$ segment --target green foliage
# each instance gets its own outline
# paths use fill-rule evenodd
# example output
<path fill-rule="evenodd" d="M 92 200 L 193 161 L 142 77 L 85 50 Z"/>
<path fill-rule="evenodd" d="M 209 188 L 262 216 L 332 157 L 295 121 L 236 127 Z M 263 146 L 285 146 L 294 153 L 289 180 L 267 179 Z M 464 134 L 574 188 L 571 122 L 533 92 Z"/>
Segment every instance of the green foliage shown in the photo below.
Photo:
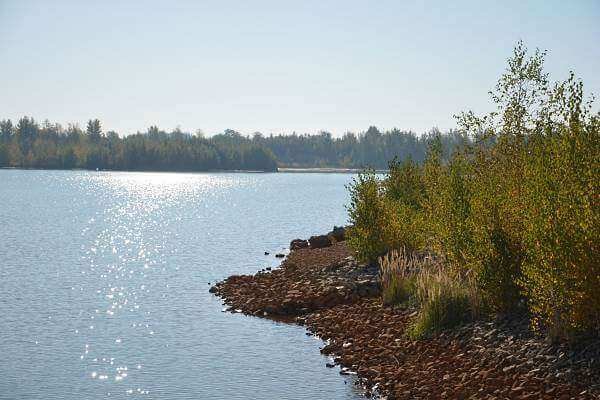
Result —
<path fill-rule="evenodd" d="M 336 138 L 326 131 L 316 135 L 299 134 L 285 135 L 255 136 L 253 141 L 261 144 L 271 150 L 282 166 L 293 167 L 327 167 L 360 168 L 369 167 L 379 169 L 385 169 L 396 157 L 400 160 L 411 159 L 418 163 L 424 161 L 427 148 L 430 142 L 438 137 L 445 149 L 451 150 L 461 145 L 464 138 L 457 131 L 452 131 L 442 134 L 435 128 L 425 135 L 419 136 L 413 132 L 394 129 L 382 132 L 375 127 L 371 127 L 366 131 L 360 134 L 348 133 L 341 137 Z"/>
<path fill-rule="evenodd" d="M 523 200 L 525 204 L 523 242 L 528 252 L 523 267 L 524 275 L 522 285 L 529 299 L 531 308 L 537 317 L 536 324 L 549 326 L 555 336 L 569 338 L 581 332 L 600 331 L 600 202 L 600 128 L 599 115 L 591 114 L 591 103 L 583 105 L 583 86 L 571 75 L 568 81 L 555 86 L 548 101 L 547 124 L 530 138 L 528 162 L 525 171 Z"/>
<path fill-rule="evenodd" d="M 358 256 L 362 261 L 373 262 L 386 251 L 386 242 L 384 228 L 387 224 L 386 215 L 388 211 L 381 193 L 380 184 L 378 177 L 373 170 L 366 170 L 358 175 L 348 187 L 350 194 L 350 203 L 348 207 L 349 217 L 352 225 L 348 232 L 348 241 L 351 247 L 357 250 Z"/>
<path fill-rule="evenodd" d="M 482 313 L 483 305 L 480 291 L 473 280 L 452 272 L 440 259 L 429 254 L 423 253 L 408 252 L 404 248 L 400 251 L 392 251 L 379 259 L 383 304 L 390 305 L 408 304 L 419 306 L 420 310 L 416 319 L 409 328 L 409 337 L 420 338 L 460 324 L 478 317 Z"/>
<path fill-rule="evenodd" d="M 94 120 L 89 120 L 87 124 L 86 134 L 89 135 L 90 139 L 95 142 L 99 141 L 102 135 L 101 122 L 97 119 L 92 119 Z"/>
<path fill-rule="evenodd" d="M 600 155 L 598 117 L 591 112 L 592 103 L 583 104 L 583 84 L 571 75 L 567 81 L 550 86 L 542 70 L 544 53 L 537 51 L 531 57 L 527 57 L 527 49 L 519 42 L 509 63 L 509 68 L 500 80 L 492 97 L 498 106 L 498 112 L 478 120 L 486 121 L 485 136 L 494 138 L 495 146 L 476 148 L 474 160 L 472 222 L 476 234 L 472 253 L 468 265 L 478 272 L 481 285 L 498 309 L 511 309 L 523 295 L 528 302 L 536 326 L 546 326 L 556 336 L 570 337 L 579 332 L 600 331 L 600 271 L 598 267 L 599 251 L 598 241 L 600 221 L 598 204 L 600 175 L 599 160 Z M 463 127 L 481 136 L 481 123 L 467 124 Z"/>
<path fill-rule="evenodd" d="M 445 157 L 441 140 L 435 137 L 430 140 L 428 154 L 422 166 L 408 161 L 390 163 L 390 173 L 381 181 L 371 180 L 370 196 L 354 196 L 350 210 L 360 210 L 360 215 L 367 215 L 374 204 L 379 218 L 351 219 L 361 232 L 372 232 L 350 242 L 360 254 L 370 259 L 382 252 L 400 248 L 433 250 L 446 260 L 443 276 L 419 273 L 415 283 L 400 273 L 388 274 L 383 290 L 386 303 L 401 302 L 412 296 L 422 308 L 413 330 L 415 337 L 449 327 L 475 316 L 482 303 L 494 311 L 511 312 L 526 305 L 533 317 L 534 326 L 547 328 L 552 335 L 570 339 L 581 333 L 600 333 L 600 177 L 600 113 L 592 113 L 592 101 L 584 102 L 582 83 L 571 74 L 567 81 L 550 85 L 543 70 L 544 52 L 536 51 L 530 57 L 524 44 L 519 43 L 491 97 L 498 109 L 482 118 L 469 111 L 457 117 L 462 131 L 471 137 L 449 157 Z"/>
<path fill-rule="evenodd" d="M 369 166 L 384 169 L 389 161 L 395 158 L 423 161 L 427 145 L 437 137 L 445 148 L 452 149 L 461 143 L 462 137 L 454 130 L 444 134 L 435 129 L 419 138 L 415 133 L 396 130 L 381 132 L 373 126 L 365 132 L 357 135 L 350 133 L 335 139 L 330 133 L 324 132 L 317 135 L 276 135 L 264 136 L 257 132 L 250 138 L 230 129 L 206 139 L 201 132 L 194 135 L 176 129 L 168 133 L 153 125 L 145 132 L 120 137 L 116 132 L 104 132 L 98 119 L 88 120 L 84 131 L 75 125 L 64 128 L 46 121 L 41 125 L 29 117 L 24 117 L 14 126 L 10 120 L 0 121 L 0 143 L 4 143 L 9 154 L 9 166 L 35 168 L 71 168 L 135 170 L 194 171 L 219 170 L 249 170 L 274 171 L 278 166 L 299 167 L 328 167 L 361 168 Z"/>
<path fill-rule="evenodd" d="M 449 287 L 441 286 L 437 295 L 429 299 L 423 304 L 415 322 L 410 327 L 408 331 L 409 338 L 418 339 L 423 338 L 432 334 L 440 332 L 446 329 L 453 328 L 471 320 L 469 305 L 469 298 L 466 292 Z"/>
<path fill-rule="evenodd" d="M 422 207 L 423 199 L 423 187 L 420 168 L 410 157 L 401 163 L 396 158 L 390 162 L 388 175 L 383 184 L 386 195 L 389 199 L 417 210 Z"/>
<path fill-rule="evenodd" d="M 9 165 L 9 155 L 8 150 L 6 145 L 2 143 L 0 143 L 0 167 L 5 167 Z"/>
<path fill-rule="evenodd" d="M 424 167 L 424 173 L 425 191 L 427 195 L 427 200 L 424 207 L 426 212 L 430 235 L 430 244 L 438 253 L 444 255 L 449 262 L 456 266 L 464 265 L 468 257 L 467 253 L 472 248 L 473 234 L 469 218 L 471 214 L 471 194 L 470 180 L 473 174 L 472 167 L 467 158 L 459 153 L 455 153 L 450 162 L 446 165 L 441 164 L 439 149 L 432 148 L 428 159 Z"/>
<path fill-rule="evenodd" d="M 387 283 L 382 290 L 382 300 L 384 305 L 397 305 L 410 302 L 410 300 L 414 297 L 415 287 L 415 279 L 411 277 L 401 277 L 397 275 L 392 275 Z"/>
<path fill-rule="evenodd" d="M 392 250 L 387 254 L 379 258 L 380 274 L 380 278 L 382 289 L 382 297 L 384 305 L 397 305 L 410 302 L 414 299 L 416 291 L 416 272 L 423 269 L 426 265 L 423 258 L 416 257 L 415 253 L 408 253 L 404 247 L 399 250 Z"/>
<path fill-rule="evenodd" d="M 519 195 L 522 191 L 522 139 L 515 137 L 501 137 L 492 148 L 482 147 L 475 150 L 472 165 L 472 172 L 470 182 L 470 212 L 467 223 L 471 231 L 470 244 L 465 248 L 463 264 L 466 269 L 474 272 L 478 278 L 481 285 L 496 310 L 504 312 L 510 310 L 520 302 L 520 293 L 517 282 L 520 277 L 523 254 L 520 236 L 523 230 L 522 207 Z"/>
<path fill-rule="evenodd" d="M 31 118 L 23 117 L 14 127 L 10 120 L 0 121 L 0 145 L 3 152 L 0 156 L 0 166 L 7 166 L 29 168 L 64 168 L 132 170 L 193 171 L 222 170 L 242 170 L 275 171 L 277 167 L 276 159 L 269 149 L 233 131 L 207 139 L 200 136 L 195 136 L 176 130 L 170 133 L 164 132 L 155 127 L 150 127 L 147 132 L 121 137 L 114 132 L 103 133 L 100 121 L 96 119 L 88 121 L 85 133 L 76 126 L 70 126 L 66 129 L 57 124 L 44 122 L 41 126 Z"/>
<path fill-rule="evenodd" d="M 591 112 L 592 102 L 584 104 L 582 83 L 571 74 L 567 81 L 550 86 L 543 70 L 544 52 L 537 51 L 530 57 L 524 44 L 519 42 L 492 96 L 498 111 L 483 117 L 475 117 L 472 112 L 458 116 L 462 129 L 474 136 L 477 144 L 471 150 L 469 180 L 470 214 L 466 221 L 472 232 L 470 244 L 465 248 L 462 263 L 467 270 L 474 271 L 482 288 L 498 311 L 510 311 L 524 298 L 534 316 L 536 327 L 545 326 L 558 336 L 568 337 L 578 332 L 600 330 L 600 271 L 598 267 L 599 249 L 598 242 L 600 221 L 598 204 L 600 175 L 599 160 L 600 155 L 598 117 Z"/>
<path fill-rule="evenodd" d="M 414 249 L 422 246 L 424 239 L 422 213 L 423 189 L 420 168 L 409 159 L 401 163 L 395 160 L 390 163 L 388 175 L 381 181 L 371 169 L 361 173 L 349 186 L 350 195 L 349 218 L 352 226 L 349 230 L 349 243 L 357 252 L 360 259 L 367 262 L 375 262 L 379 256 L 390 250 L 403 248 Z"/>

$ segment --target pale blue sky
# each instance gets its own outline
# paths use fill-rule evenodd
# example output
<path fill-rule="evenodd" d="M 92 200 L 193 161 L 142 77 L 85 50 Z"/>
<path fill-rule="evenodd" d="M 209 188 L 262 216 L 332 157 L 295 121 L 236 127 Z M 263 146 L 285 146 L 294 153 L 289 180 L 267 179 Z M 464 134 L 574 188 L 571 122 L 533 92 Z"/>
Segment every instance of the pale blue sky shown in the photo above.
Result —
<path fill-rule="evenodd" d="M 200 128 L 209 135 L 230 128 L 245 132 L 281 133 L 329 131 L 339 136 L 346 131 L 360 132 L 369 127 L 412 129 L 420 133 L 435 125 L 445 130 L 454 126 L 453 114 L 469 107 L 480 112 L 488 109 L 487 91 L 492 88 L 517 40 L 523 39 L 530 48 L 538 47 L 550 50 L 546 66 L 553 79 L 564 79 L 571 68 L 583 79 L 587 89 L 600 96 L 600 1 L 428 1 L 58 1 L 0 0 L 0 118 L 18 119 L 22 115 L 64 123 L 99 118 L 106 129 L 128 134 L 155 124 L 167 130 L 179 126 L 190 132 Z"/>

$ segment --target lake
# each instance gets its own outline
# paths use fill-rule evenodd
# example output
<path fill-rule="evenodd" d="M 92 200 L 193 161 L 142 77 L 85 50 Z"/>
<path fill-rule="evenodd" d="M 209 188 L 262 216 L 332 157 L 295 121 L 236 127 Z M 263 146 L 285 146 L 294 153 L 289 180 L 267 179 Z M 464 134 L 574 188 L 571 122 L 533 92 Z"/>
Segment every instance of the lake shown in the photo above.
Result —
<path fill-rule="evenodd" d="M 346 222 L 347 185 L 353 175 L 304 173 L 286 174 L 209 173 L 201 174 L 15 170 L 0 170 L 0 367 L 0 399 L 78 399 L 143 397 L 173 399 L 358 399 L 360 394 L 348 377 L 340 376 L 338 368 L 325 368 L 326 358 L 318 352 L 323 342 L 307 335 L 302 327 L 224 312 L 221 300 L 208 293 L 209 285 L 232 274 L 253 273 L 262 268 L 279 264 L 274 255 L 287 247 L 291 239 L 322 233 Z"/>

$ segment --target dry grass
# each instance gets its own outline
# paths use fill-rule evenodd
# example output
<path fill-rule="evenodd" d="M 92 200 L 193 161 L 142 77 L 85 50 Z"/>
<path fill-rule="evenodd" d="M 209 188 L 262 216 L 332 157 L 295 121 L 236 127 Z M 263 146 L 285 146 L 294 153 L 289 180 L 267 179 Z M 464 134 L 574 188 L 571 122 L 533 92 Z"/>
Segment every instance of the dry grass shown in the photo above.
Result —
<path fill-rule="evenodd" d="M 393 251 L 379 259 L 383 301 L 387 305 L 410 304 L 420 307 L 420 311 L 408 334 L 414 338 L 423 337 L 477 318 L 481 316 L 484 308 L 481 293 L 474 281 L 468 276 L 463 276 L 456 274 L 439 258 L 429 253 L 410 253 L 403 249 L 399 251 Z"/>

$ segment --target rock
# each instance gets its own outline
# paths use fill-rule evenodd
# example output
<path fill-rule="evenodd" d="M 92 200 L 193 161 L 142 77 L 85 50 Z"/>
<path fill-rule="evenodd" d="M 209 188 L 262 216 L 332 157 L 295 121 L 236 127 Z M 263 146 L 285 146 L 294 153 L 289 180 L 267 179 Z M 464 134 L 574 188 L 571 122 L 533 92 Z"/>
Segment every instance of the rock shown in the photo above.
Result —
<path fill-rule="evenodd" d="M 501 370 L 506 373 L 507 372 L 508 372 L 512 371 L 515 367 L 515 365 L 512 365 L 505 367 Z"/>
<path fill-rule="evenodd" d="M 309 247 L 309 244 L 307 240 L 299 239 L 294 239 L 296 240 L 292 240 L 290 244 L 290 250 L 295 250 Z"/>
<path fill-rule="evenodd" d="M 323 248 L 331 246 L 332 243 L 330 239 L 327 235 L 314 235 L 316 236 L 311 236 L 308 241 L 309 245 L 311 249 Z"/>
<path fill-rule="evenodd" d="M 517 395 L 521 393 L 525 390 L 525 388 L 521 386 L 517 386 L 517 387 L 512 388 L 511 391 L 513 395 Z"/>
<path fill-rule="evenodd" d="M 544 343 L 543 339 L 529 334 L 529 321 L 525 319 L 513 327 L 509 320 L 477 321 L 433 335 L 425 340 L 411 340 L 405 333 L 418 314 L 418 309 L 385 307 L 375 292 L 380 290 L 377 268 L 367 266 L 356 261 L 344 242 L 339 242 L 331 233 L 328 239 L 332 244 L 316 250 L 293 251 L 271 273 L 259 273 L 253 276 L 233 276 L 215 285 L 211 291 L 225 299 L 226 311 L 263 316 L 284 322 L 293 322 L 306 326 L 308 335 L 314 335 L 325 342 L 321 352 L 331 358 L 325 359 L 327 369 L 340 365 L 342 375 L 358 374 L 357 384 L 364 386 L 365 392 L 388 399 L 439 398 L 504 398 L 527 399 L 555 398 L 600 399 L 600 376 L 597 372 L 600 348 L 594 340 L 584 347 L 568 350 Z M 300 248 L 318 246 L 320 237 L 311 242 L 298 240 Z"/>
<path fill-rule="evenodd" d="M 216 293 L 218 289 L 217 288 L 216 286 L 213 286 L 209 288 L 209 293 Z"/>
<path fill-rule="evenodd" d="M 329 237 L 334 239 L 336 242 L 345 241 L 346 231 L 344 227 L 340 227 L 334 226 L 333 230 L 328 234 Z"/>
<path fill-rule="evenodd" d="M 375 280 L 364 279 L 366 280 L 360 280 L 356 282 L 357 287 L 356 292 L 361 297 L 368 297 L 375 296 L 379 295 L 380 291 L 380 284 Z"/>

